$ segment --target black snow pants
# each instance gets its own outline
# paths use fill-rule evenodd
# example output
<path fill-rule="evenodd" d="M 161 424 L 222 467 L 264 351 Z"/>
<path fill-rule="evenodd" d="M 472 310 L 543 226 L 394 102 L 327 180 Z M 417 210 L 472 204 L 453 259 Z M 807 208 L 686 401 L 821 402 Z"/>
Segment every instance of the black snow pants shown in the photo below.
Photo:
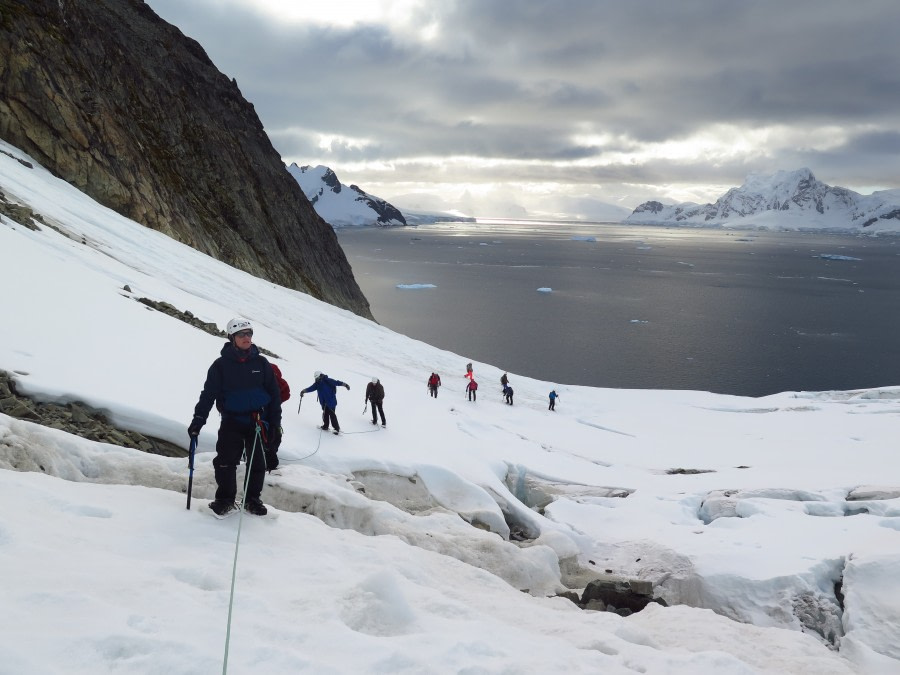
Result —
<path fill-rule="evenodd" d="M 380 415 L 382 426 L 386 426 L 386 422 L 381 401 L 370 400 L 372 411 L 372 420 L 373 424 L 377 424 L 376 410 Z"/>
<path fill-rule="evenodd" d="M 265 462 L 265 449 L 261 438 L 257 437 L 257 427 L 252 421 L 249 426 L 227 417 L 222 420 L 219 430 L 216 448 L 216 456 L 213 460 L 214 473 L 217 485 L 215 500 L 234 501 L 237 493 L 236 474 L 237 468 L 245 451 L 248 464 L 245 471 L 246 489 L 245 500 L 259 499 L 263 488 L 266 467 Z"/>
<path fill-rule="evenodd" d="M 323 412 L 322 417 L 323 423 L 322 428 L 327 431 L 330 423 L 337 432 L 341 429 L 337 419 L 335 410 L 332 409 L 326 406 L 323 406 Z"/>

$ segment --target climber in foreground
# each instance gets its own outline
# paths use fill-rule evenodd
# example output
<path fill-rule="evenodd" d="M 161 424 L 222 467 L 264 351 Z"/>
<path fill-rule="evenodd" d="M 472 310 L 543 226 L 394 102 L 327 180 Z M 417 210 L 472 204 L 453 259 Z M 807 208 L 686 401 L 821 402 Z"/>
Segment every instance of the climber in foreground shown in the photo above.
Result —
<path fill-rule="evenodd" d="M 236 509 L 235 501 L 237 492 L 236 473 L 242 454 L 246 456 L 244 510 L 255 515 L 266 515 L 267 509 L 261 500 L 266 468 L 266 453 L 276 454 L 281 441 L 281 396 L 277 380 L 269 362 L 252 342 L 253 328 L 249 320 L 236 317 L 227 323 L 228 340 L 209 369 L 188 432 L 191 437 L 197 437 L 205 423 L 214 403 L 221 414 L 221 420 L 213 465 L 217 487 L 214 501 L 208 505 L 218 517 L 224 516 Z"/>

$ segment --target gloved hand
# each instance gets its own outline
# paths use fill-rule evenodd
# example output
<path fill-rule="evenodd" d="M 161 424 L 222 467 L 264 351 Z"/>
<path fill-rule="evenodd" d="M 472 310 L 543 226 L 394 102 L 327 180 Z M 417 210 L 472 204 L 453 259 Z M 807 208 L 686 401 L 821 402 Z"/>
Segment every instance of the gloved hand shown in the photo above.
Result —
<path fill-rule="evenodd" d="M 343 387 L 344 386 L 349 392 L 350 388 L 349 384 L 344 383 Z"/>
<path fill-rule="evenodd" d="M 281 427 L 270 429 L 268 441 L 268 449 L 274 453 L 276 453 L 280 447 L 283 432 Z"/>
<path fill-rule="evenodd" d="M 264 452 L 265 456 L 266 466 L 266 470 L 270 472 L 277 468 L 279 463 L 277 451 L 266 448 Z"/>
<path fill-rule="evenodd" d="M 198 436 L 201 430 L 205 423 L 205 420 L 199 417 L 195 416 L 192 421 L 188 428 L 188 432 L 189 436 L 194 437 Z"/>
<path fill-rule="evenodd" d="M 301 391 L 300 394 L 300 398 L 302 399 L 305 393 L 306 392 Z"/>

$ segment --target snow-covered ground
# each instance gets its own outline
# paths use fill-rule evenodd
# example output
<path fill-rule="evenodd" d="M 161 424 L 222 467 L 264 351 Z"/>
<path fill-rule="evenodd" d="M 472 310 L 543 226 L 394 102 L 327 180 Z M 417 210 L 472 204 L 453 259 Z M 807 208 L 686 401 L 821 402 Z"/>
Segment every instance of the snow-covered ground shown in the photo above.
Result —
<path fill-rule="evenodd" d="M 221 327 L 234 315 L 248 316 L 256 326 L 254 342 L 272 351 L 295 393 L 285 408 L 282 468 L 268 476 L 263 494 L 271 516 L 213 519 L 205 505 L 213 491 L 214 421 L 201 433 L 191 510 L 186 510 L 187 462 L 101 444 L 0 414 L 0 636 L 0 671 L 12 673 L 210 673 L 227 668 L 236 673 L 900 673 L 900 455 L 896 452 L 900 386 L 854 392 L 784 393 L 756 400 L 698 392 L 593 389 L 510 376 L 516 405 L 502 404 L 498 367 L 475 363 L 479 401 L 464 401 L 466 357 L 430 347 L 298 293 L 249 276 L 102 208 L 13 149 L 0 143 L 0 188 L 7 200 L 30 206 L 45 222 L 35 231 L 0 216 L 0 258 L 5 280 L 1 301 L 0 369 L 13 373 L 18 391 L 46 401 L 81 401 L 106 411 L 118 425 L 185 445 L 193 407 L 221 340 L 135 301 L 142 297 L 164 301 Z M 606 571 L 654 582 L 656 596 L 666 601 L 629 616 L 583 610 L 555 593 Z M 316 369 L 347 382 L 353 389 L 339 392 L 340 437 L 319 433 L 316 401 L 297 397 Z M 387 428 L 373 427 L 362 408 L 365 384 L 374 375 L 385 385 Z M 444 379 L 438 399 L 429 398 L 424 381 L 433 370 Z M 560 396 L 555 413 L 547 410 L 547 393 L 554 387 Z"/>

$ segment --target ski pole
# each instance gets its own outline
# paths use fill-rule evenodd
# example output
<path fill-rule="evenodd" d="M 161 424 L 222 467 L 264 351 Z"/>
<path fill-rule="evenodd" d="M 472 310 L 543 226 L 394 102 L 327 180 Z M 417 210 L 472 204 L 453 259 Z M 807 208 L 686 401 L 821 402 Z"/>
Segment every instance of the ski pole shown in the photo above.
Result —
<path fill-rule="evenodd" d="M 366 405 L 364 407 L 363 413 L 364 415 L 367 411 L 367 402 Z"/>
<path fill-rule="evenodd" d="M 303 397 L 302 392 L 300 398 L 298 405 L 298 415 L 299 415 L 302 404 Z"/>
<path fill-rule="evenodd" d="M 194 464 L 194 460 L 197 443 L 197 437 L 192 435 L 191 440 L 189 454 L 189 480 L 187 490 L 187 502 L 186 509 L 190 510 Z"/>

